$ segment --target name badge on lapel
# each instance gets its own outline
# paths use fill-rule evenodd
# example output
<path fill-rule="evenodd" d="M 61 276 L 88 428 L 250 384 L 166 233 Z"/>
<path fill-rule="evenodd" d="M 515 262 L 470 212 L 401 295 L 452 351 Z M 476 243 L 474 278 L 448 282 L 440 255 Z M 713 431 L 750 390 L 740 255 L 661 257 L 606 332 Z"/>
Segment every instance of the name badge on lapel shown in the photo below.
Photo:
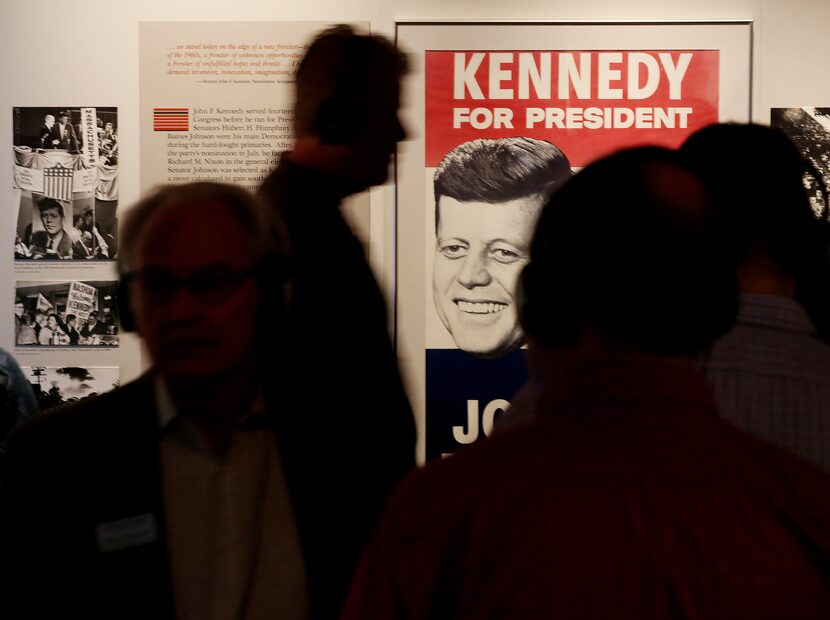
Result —
<path fill-rule="evenodd" d="M 96 538 L 99 552 L 106 553 L 132 548 L 156 542 L 158 538 L 158 529 L 155 514 L 148 514 L 112 521 L 100 524 L 96 528 Z"/>

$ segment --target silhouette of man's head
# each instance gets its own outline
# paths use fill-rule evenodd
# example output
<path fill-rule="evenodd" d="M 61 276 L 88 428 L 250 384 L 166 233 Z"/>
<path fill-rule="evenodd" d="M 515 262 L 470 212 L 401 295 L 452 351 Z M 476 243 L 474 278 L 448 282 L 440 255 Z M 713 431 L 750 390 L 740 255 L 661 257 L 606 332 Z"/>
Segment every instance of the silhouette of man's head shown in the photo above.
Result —
<path fill-rule="evenodd" d="M 340 25 L 324 31 L 313 41 L 300 63 L 296 75 L 296 99 L 294 113 L 295 133 L 298 139 L 314 137 L 323 145 L 342 147 L 337 175 L 360 190 L 386 181 L 391 157 L 398 143 L 406 135 L 398 116 L 400 97 L 400 82 L 407 69 L 406 57 L 382 36 L 358 34 L 350 26 Z"/>
<path fill-rule="evenodd" d="M 558 148 L 549 142 L 521 137 L 494 140 L 481 139 L 462 144 L 446 155 L 438 166 L 434 180 L 436 241 L 433 268 L 433 299 L 437 313 L 459 348 L 477 357 L 490 358 L 503 356 L 521 347 L 525 339 L 518 321 L 514 295 L 519 274 L 529 259 L 529 246 L 538 215 L 554 188 L 571 176 L 569 161 Z"/>
<path fill-rule="evenodd" d="M 621 151 L 587 166 L 553 195 L 540 216 L 530 251 L 530 263 L 521 276 L 521 321 L 529 335 L 546 347 L 557 348 L 579 345 L 587 332 L 606 348 L 664 355 L 694 355 L 705 349 L 734 323 L 737 305 L 737 284 L 730 263 L 714 244 L 707 196 L 700 180 L 682 165 L 675 152 L 654 146 Z"/>
<path fill-rule="evenodd" d="M 811 259 L 810 238 L 815 236 L 815 216 L 804 187 L 803 176 L 807 170 L 806 163 L 797 148 L 784 133 L 777 129 L 759 124 L 713 124 L 692 134 L 680 148 L 681 155 L 710 188 L 720 233 L 737 262 L 756 259 L 762 254 L 787 273 L 797 275 Z"/>
<path fill-rule="evenodd" d="M 829 234 L 826 192 L 820 216 L 812 207 L 804 184 L 805 172 L 823 187 L 821 176 L 802 156 L 798 149 L 783 132 L 774 128 L 760 125 L 731 123 L 708 126 L 692 134 L 681 147 L 680 154 L 710 188 L 720 241 L 729 252 L 738 270 L 742 291 L 792 297 L 802 302 L 823 339 L 830 340 L 830 286 L 827 279 L 828 238 Z"/>

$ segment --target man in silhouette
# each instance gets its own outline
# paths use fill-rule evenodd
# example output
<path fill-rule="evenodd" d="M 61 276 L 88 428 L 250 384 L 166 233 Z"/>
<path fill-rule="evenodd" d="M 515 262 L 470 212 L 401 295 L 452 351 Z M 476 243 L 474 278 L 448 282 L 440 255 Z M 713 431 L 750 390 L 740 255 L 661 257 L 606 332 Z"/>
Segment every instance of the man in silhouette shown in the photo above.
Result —
<path fill-rule="evenodd" d="M 360 554 L 392 486 L 415 464 L 415 425 L 389 336 L 385 300 L 365 258 L 364 248 L 346 223 L 340 209 L 343 198 L 385 182 L 397 143 L 406 136 L 398 116 L 400 80 L 406 69 L 405 57 L 385 38 L 355 33 L 349 26 L 336 26 L 320 34 L 311 44 L 297 70 L 293 149 L 282 154 L 279 165 L 264 182 L 259 193 L 284 219 L 292 248 L 292 290 L 287 347 L 291 361 L 287 369 L 289 389 L 278 396 L 288 409 L 297 412 L 287 419 L 297 434 L 315 438 L 313 444 L 287 446 L 296 462 L 305 461 L 308 480 L 320 477 L 306 488 L 313 493 L 316 485 L 333 491 L 312 501 L 326 503 L 331 514 L 299 515 L 299 524 L 317 532 L 314 553 L 332 566 L 331 576 L 339 575 L 336 582 L 309 581 L 313 607 L 327 615 L 335 615 Z M 343 551 L 332 555 L 331 548 Z"/>
<path fill-rule="evenodd" d="M 810 465 L 719 420 L 710 388 L 696 370 L 697 355 L 733 324 L 737 304 L 737 286 L 731 266 L 715 244 L 703 184 L 679 162 L 675 152 L 653 147 L 624 151 L 589 165 L 557 191 L 542 211 L 521 282 L 520 319 L 529 339 L 530 372 L 545 386 L 533 424 L 496 435 L 448 459 L 431 462 L 407 479 L 392 495 L 344 607 L 343 619 L 432 618 L 782 618 L 822 618 L 830 612 L 830 477 Z"/>
<path fill-rule="evenodd" d="M 737 324 L 703 356 L 703 371 L 713 385 L 723 419 L 789 449 L 830 472 L 830 280 L 827 268 L 830 243 L 830 215 L 826 193 L 821 213 L 814 212 L 804 188 L 804 173 L 810 174 L 823 186 L 823 181 L 785 134 L 774 128 L 758 125 L 724 124 L 706 127 L 691 135 L 681 147 L 681 153 L 709 185 L 716 210 L 719 235 L 736 266 L 741 292 Z"/>

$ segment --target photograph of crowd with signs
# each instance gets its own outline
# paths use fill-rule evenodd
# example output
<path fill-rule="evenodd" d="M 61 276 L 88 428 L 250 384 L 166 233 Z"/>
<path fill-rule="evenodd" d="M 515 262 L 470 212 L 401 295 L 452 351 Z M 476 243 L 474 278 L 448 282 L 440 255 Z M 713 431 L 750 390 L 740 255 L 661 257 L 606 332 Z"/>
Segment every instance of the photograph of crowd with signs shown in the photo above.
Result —
<path fill-rule="evenodd" d="M 780 129 L 787 134 L 800 150 L 805 159 L 812 165 L 814 174 L 805 174 L 805 183 L 810 193 L 810 200 L 817 214 L 824 208 L 830 208 L 826 203 L 827 197 L 823 194 L 830 185 L 830 107 L 798 107 L 794 108 L 772 108 L 771 113 L 771 125 Z M 823 181 L 824 189 L 818 182 L 819 177 Z"/>
<path fill-rule="evenodd" d="M 35 366 L 21 368 L 31 385 L 42 411 L 67 403 L 94 397 L 118 387 L 119 383 L 119 369 L 115 367 L 56 367 Z"/>
<path fill-rule="evenodd" d="M 14 303 L 15 343 L 17 347 L 119 346 L 116 297 L 117 281 L 90 281 L 86 282 L 72 281 L 57 282 L 51 281 L 18 281 Z"/>
<path fill-rule="evenodd" d="M 118 152 L 117 108 L 68 108 L 16 107 L 13 111 L 13 130 L 14 186 L 18 196 L 18 214 L 13 256 L 17 260 L 41 259 L 54 260 L 114 260 L 117 255 Z"/>

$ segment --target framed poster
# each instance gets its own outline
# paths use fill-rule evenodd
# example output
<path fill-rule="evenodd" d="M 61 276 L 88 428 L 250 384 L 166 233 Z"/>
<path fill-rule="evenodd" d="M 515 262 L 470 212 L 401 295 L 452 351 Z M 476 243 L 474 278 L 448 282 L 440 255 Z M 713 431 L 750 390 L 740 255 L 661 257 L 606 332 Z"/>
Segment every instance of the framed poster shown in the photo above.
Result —
<path fill-rule="evenodd" d="M 675 147 L 697 129 L 714 122 L 730 120 L 746 122 L 750 120 L 751 22 L 675 23 L 581 22 L 569 23 L 397 23 L 396 42 L 413 62 L 404 90 L 404 121 L 413 138 L 400 148 L 396 171 L 397 211 L 397 272 L 396 311 L 398 346 L 419 423 L 421 459 L 443 457 L 490 434 L 526 379 L 524 337 L 517 320 L 515 290 L 518 275 L 527 261 L 528 245 L 542 204 L 559 183 L 591 161 L 625 146 L 652 144 Z"/>

